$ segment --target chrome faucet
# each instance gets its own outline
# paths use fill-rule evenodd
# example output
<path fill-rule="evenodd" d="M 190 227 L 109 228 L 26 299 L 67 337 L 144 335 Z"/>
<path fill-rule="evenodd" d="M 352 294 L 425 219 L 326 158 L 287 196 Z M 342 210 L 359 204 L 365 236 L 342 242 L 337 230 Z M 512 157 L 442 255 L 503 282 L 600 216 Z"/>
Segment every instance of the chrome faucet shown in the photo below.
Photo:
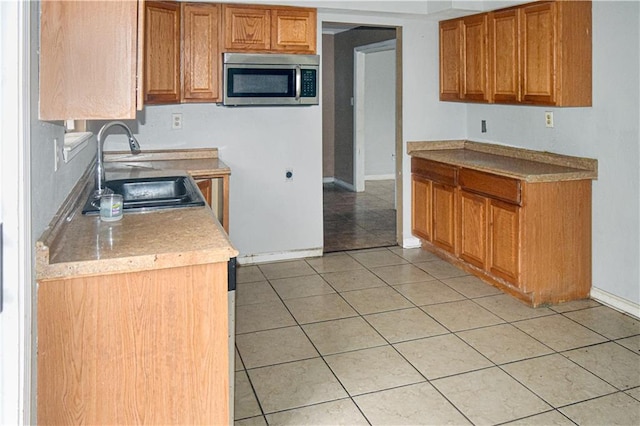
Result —
<path fill-rule="evenodd" d="M 93 195 L 97 198 L 108 192 L 104 185 L 106 179 L 105 175 L 103 146 L 107 130 L 113 126 L 119 126 L 125 129 L 128 136 L 129 144 L 132 154 L 136 155 L 140 153 L 140 146 L 127 125 L 121 121 L 112 121 L 102 126 L 98 133 L 97 140 L 96 176 L 96 189 Z"/>

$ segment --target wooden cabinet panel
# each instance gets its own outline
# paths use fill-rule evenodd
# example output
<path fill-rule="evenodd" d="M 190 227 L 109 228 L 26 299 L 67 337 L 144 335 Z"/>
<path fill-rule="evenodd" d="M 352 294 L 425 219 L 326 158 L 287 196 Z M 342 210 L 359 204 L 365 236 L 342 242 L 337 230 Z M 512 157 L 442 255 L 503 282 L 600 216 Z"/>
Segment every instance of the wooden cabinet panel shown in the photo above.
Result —
<path fill-rule="evenodd" d="M 138 52 L 142 49 L 142 41 L 138 36 L 138 8 L 142 7 L 140 2 L 122 0 L 106 2 L 60 1 L 41 1 L 39 76 L 40 82 L 39 119 L 46 120 L 95 119 L 135 119 L 137 109 L 143 109 L 137 94 L 140 73 Z"/>
<path fill-rule="evenodd" d="M 436 182 L 452 186 L 457 185 L 457 168 L 447 164 L 420 158 L 412 157 L 411 162 L 411 169 L 412 173 L 419 175 L 424 178 L 426 178 Z"/>
<path fill-rule="evenodd" d="M 205 199 L 205 201 L 207 205 L 212 206 L 212 188 L 213 188 L 211 179 L 203 179 L 205 180 L 200 180 L 196 181 L 196 183 L 202 194 Z"/>
<path fill-rule="evenodd" d="M 481 14 L 462 19 L 462 34 L 463 38 L 462 61 L 462 92 L 461 97 L 466 100 L 473 101 L 487 102 L 489 98 L 488 83 L 488 78 L 487 23 L 488 19 L 486 14 Z"/>
<path fill-rule="evenodd" d="M 271 45 L 270 37 L 271 27 L 271 14 L 268 8 L 257 6 L 241 6 L 223 5 L 224 27 L 224 46 L 226 51 L 265 51 L 270 49 Z"/>
<path fill-rule="evenodd" d="M 315 9 L 290 8 L 282 9 L 275 9 L 271 11 L 271 50 L 292 53 L 306 53 L 311 54 L 315 53 L 316 47 L 316 35 L 317 17 Z"/>
<path fill-rule="evenodd" d="M 196 3 L 182 3 L 182 32 L 183 48 L 182 65 L 183 87 L 181 101 L 186 102 L 215 102 L 220 100 L 220 64 L 221 58 L 219 46 L 220 28 L 220 5 L 216 4 Z"/>
<path fill-rule="evenodd" d="M 461 20 L 448 21 L 441 22 L 439 27 L 440 41 L 440 100 L 447 101 L 455 101 L 460 100 L 461 86 L 460 87 L 462 45 L 461 40 Z"/>
<path fill-rule="evenodd" d="M 521 181 L 516 179 L 489 173 L 479 171 L 465 168 L 461 168 L 458 175 L 460 186 L 470 191 L 475 192 L 516 204 L 521 204 Z"/>
<path fill-rule="evenodd" d="M 489 14 L 490 22 L 490 51 L 492 67 L 490 72 L 493 100 L 497 103 L 514 103 L 520 100 L 519 32 L 518 9 L 511 9 Z"/>
<path fill-rule="evenodd" d="M 431 227 L 432 219 L 431 215 L 432 209 L 432 202 L 431 181 L 414 175 L 412 178 L 412 228 L 413 234 L 431 242 Z"/>
<path fill-rule="evenodd" d="M 495 275 L 504 279 L 516 285 L 519 285 L 520 261 L 520 208 L 514 205 L 505 203 L 495 200 L 491 200 L 489 207 L 489 220 L 490 224 L 489 231 L 489 271 Z"/>
<path fill-rule="evenodd" d="M 522 101 L 527 102 L 553 105 L 556 101 L 555 94 L 556 83 L 555 78 L 556 64 L 557 60 L 556 53 L 557 37 L 556 30 L 556 10 L 553 3 L 547 2 L 521 8 L 521 33 L 522 71 Z"/>
<path fill-rule="evenodd" d="M 456 240 L 455 236 L 456 224 L 456 188 L 451 186 L 433 183 L 432 188 L 432 241 L 437 246 L 452 253 L 456 252 Z"/>
<path fill-rule="evenodd" d="M 150 1 L 145 4 L 145 84 L 145 102 L 149 104 L 162 103 L 179 103 L 181 98 L 180 63 L 180 42 L 181 38 L 180 31 L 181 20 L 180 13 L 180 4 L 175 2 L 154 2 Z"/>
<path fill-rule="evenodd" d="M 459 235 L 459 246 L 460 258 L 480 268 L 484 269 L 486 265 L 487 251 L 487 230 L 488 222 L 487 213 L 488 199 L 484 197 L 464 191 L 460 191 L 460 212 Z"/>
<path fill-rule="evenodd" d="M 86 277 L 80 277 L 38 282 L 38 383 L 37 390 L 38 424 L 228 424 L 229 372 L 227 278 L 227 262 L 157 270 Z"/>

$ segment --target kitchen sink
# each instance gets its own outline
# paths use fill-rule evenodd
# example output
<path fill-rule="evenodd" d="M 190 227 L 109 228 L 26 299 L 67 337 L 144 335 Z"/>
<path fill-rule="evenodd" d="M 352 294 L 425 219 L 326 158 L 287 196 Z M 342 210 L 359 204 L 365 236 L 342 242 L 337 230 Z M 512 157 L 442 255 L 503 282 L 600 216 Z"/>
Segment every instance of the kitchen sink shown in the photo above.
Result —
<path fill-rule="evenodd" d="M 115 193 L 123 195 L 123 211 L 145 211 L 172 208 L 204 206 L 205 202 L 201 193 L 192 178 L 188 176 L 170 176 L 166 177 L 154 177 L 122 179 L 106 181 L 104 186 Z M 82 214 L 95 215 L 99 214 L 99 199 L 94 198 L 93 193 L 85 204 Z"/>

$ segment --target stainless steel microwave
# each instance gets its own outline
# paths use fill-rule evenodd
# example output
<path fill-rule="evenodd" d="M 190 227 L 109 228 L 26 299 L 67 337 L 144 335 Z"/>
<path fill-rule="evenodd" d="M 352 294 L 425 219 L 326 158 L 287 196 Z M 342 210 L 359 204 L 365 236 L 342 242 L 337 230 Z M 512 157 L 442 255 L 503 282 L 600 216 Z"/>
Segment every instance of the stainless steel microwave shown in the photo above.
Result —
<path fill-rule="evenodd" d="M 224 86 L 223 105 L 233 106 L 244 105 L 317 105 L 319 97 L 318 89 L 319 69 L 319 55 L 269 54 L 253 54 L 225 53 L 223 57 L 224 65 L 223 69 L 224 73 L 223 82 Z"/>

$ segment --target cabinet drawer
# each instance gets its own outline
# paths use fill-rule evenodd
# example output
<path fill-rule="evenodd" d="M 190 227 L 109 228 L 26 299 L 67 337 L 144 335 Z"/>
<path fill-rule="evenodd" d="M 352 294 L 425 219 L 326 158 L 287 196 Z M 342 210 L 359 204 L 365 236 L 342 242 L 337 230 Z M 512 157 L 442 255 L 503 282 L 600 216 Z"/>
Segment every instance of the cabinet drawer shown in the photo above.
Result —
<path fill-rule="evenodd" d="M 436 182 L 448 185 L 455 186 L 457 185 L 457 168 L 446 164 L 420 158 L 412 157 L 411 164 L 411 172 Z"/>
<path fill-rule="evenodd" d="M 462 168 L 459 172 L 458 180 L 461 187 L 469 191 L 478 193 L 501 200 L 519 205 L 521 205 L 521 181 L 516 179 L 506 177 L 474 170 Z"/>

